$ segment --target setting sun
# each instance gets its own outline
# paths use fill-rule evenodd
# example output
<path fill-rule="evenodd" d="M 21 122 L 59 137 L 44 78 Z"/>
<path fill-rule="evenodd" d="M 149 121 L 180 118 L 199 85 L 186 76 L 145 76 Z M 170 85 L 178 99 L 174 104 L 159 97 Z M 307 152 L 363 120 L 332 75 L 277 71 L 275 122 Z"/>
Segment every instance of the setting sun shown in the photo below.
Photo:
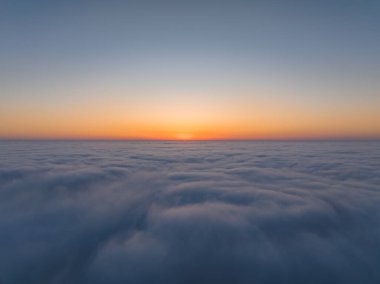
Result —
<path fill-rule="evenodd" d="M 178 140 L 182 140 L 186 141 L 187 140 L 191 140 L 193 139 L 193 135 L 188 133 L 180 133 L 178 134 L 174 137 Z"/>

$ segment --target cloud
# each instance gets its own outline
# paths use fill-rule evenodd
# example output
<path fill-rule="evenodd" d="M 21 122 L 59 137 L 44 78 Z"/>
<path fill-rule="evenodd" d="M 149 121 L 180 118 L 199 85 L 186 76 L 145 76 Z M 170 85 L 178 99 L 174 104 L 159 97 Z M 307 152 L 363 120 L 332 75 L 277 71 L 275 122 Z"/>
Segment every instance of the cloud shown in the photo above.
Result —
<path fill-rule="evenodd" d="M 0 283 L 116 283 L 379 283 L 380 279 L 380 159 L 379 143 L 298 142 L 206 142 L 173 143 L 157 142 L 1 142 L 0 183 Z"/>

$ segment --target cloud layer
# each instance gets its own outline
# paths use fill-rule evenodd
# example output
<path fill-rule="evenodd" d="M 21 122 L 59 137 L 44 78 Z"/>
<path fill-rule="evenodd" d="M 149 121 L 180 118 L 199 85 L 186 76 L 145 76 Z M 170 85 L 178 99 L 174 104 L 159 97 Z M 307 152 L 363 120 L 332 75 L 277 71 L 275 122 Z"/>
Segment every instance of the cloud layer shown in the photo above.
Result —
<path fill-rule="evenodd" d="M 109 284 L 128 283 L 219 283 L 380 283 L 380 143 L 376 142 L 84 142 L 0 142 L 0 284 L 37 283 L 105 283 Z"/>

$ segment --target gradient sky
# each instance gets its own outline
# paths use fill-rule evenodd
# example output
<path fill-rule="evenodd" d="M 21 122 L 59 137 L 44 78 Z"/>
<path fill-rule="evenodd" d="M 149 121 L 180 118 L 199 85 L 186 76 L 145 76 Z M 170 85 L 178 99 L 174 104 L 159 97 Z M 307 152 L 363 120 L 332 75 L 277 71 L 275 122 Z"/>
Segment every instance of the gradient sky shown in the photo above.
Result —
<path fill-rule="evenodd" d="M 108 1 L 0 0 L 0 138 L 96 138 L 217 139 L 348 138 L 380 138 L 380 0 L 263 1 L 223 0 L 166 1 L 158 0 Z"/>

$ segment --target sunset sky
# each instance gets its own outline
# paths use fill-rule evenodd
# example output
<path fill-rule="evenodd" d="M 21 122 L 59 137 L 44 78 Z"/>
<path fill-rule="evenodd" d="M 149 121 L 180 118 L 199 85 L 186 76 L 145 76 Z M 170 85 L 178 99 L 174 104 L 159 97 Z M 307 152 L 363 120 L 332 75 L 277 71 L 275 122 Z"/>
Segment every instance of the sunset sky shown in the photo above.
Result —
<path fill-rule="evenodd" d="M 165 1 L 161 0 L 109 1 L 0 0 L 0 139 L 320 139 L 329 138 L 380 139 L 380 0 L 265 1 L 223 0 Z"/>

